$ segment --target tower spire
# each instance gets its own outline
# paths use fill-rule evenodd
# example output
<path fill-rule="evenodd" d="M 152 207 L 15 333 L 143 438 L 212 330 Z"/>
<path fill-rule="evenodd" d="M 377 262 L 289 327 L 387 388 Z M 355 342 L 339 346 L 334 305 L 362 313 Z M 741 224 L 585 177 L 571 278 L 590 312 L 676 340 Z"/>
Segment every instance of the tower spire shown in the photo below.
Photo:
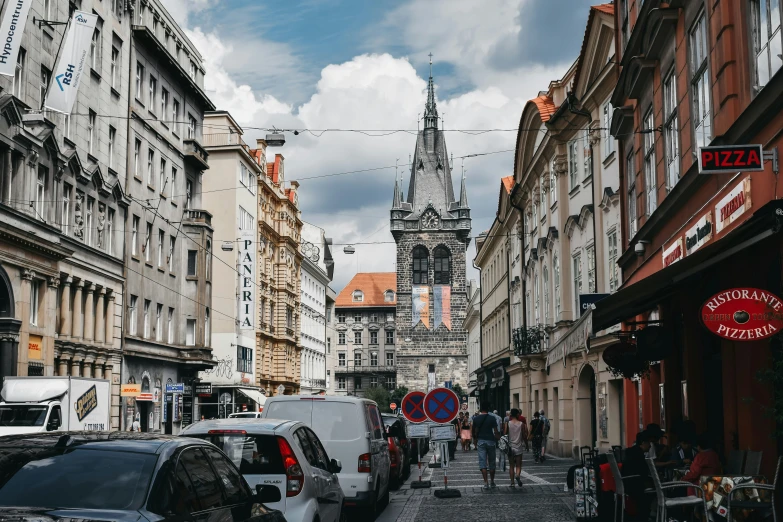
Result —
<path fill-rule="evenodd" d="M 466 172 L 464 168 L 464 160 L 463 158 L 462 172 L 462 176 L 460 192 L 460 196 L 459 207 L 463 209 L 469 208 L 467 196 L 466 185 Z"/>
<path fill-rule="evenodd" d="M 430 62 L 430 74 L 428 84 L 428 90 L 427 101 L 425 107 L 425 113 L 424 117 L 425 121 L 424 128 L 426 129 L 430 128 L 437 129 L 438 125 L 438 116 L 435 99 L 434 90 L 434 83 L 432 73 L 432 53 L 429 54 Z"/>
<path fill-rule="evenodd" d="M 401 207 L 401 189 L 398 183 L 398 169 L 396 164 L 395 166 L 395 180 L 393 201 L 392 208 L 396 209 Z M 399 161 L 397 159 L 396 163 Z"/>

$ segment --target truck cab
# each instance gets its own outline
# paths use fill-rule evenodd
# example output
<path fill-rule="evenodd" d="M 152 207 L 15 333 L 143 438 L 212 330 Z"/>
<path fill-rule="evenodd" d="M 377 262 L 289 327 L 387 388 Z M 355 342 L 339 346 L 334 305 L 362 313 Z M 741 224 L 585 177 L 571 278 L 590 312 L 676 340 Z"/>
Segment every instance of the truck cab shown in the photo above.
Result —
<path fill-rule="evenodd" d="M 61 378 L 57 379 L 35 378 L 6 378 L 1 394 L 2 398 L 0 405 L 0 436 L 7 435 L 45 432 L 67 429 L 63 421 L 63 411 L 62 400 L 67 396 L 69 389 L 69 380 Z"/>

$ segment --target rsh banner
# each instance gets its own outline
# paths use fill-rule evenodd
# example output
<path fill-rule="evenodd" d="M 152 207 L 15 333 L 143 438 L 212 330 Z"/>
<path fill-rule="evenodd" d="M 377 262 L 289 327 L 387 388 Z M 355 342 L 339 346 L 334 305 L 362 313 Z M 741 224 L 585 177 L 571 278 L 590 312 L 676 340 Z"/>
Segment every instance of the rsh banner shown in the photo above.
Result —
<path fill-rule="evenodd" d="M 14 77 L 17 59 L 27 19 L 29 9 L 33 0 L 12 0 L 6 3 L 8 4 L 0 28 L 0 38 L 2 38 L 2 51 L 0 51 L 0 74 Z"/>
<path fill-rule="evenodd" d="M 54 73 L 54 81 L 50 82 L 45 103 L 46 108 L 66 114 L 70 114 L 77 96 L 80 80 L 88 64 L 90 44 L 98 16 L 79 11 L 75 11 L 71 20 L 69 29 L 62 47 L 60 57 Z"/>

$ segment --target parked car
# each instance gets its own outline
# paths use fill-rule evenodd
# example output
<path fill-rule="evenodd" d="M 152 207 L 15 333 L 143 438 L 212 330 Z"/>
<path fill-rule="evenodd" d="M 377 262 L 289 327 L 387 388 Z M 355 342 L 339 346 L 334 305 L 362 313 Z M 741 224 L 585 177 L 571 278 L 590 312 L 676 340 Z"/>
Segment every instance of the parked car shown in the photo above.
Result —
<path fill-rule="evenodd" d="M 280 500 L 278 488 L 262 486 L 253 491 L 230 460 L 213 445 L 201 440 L 134 432 L 59 432 L 8 436 L 0 439 L 0 509 L 4 520 L 24 521 L 69 519 L 130 521 L 143 520 L 151 521 L 218 520 L 228 522 L 286 522 L 281 513 L 263 505 Z"/>
<path fill-rule="evenodd" d="M 229 418 L 216 420 L 203 421 L 189 426 L 181 432 L 181 436 L 194 437 L 208 441 L 222 450 L 239 469 L 245 480 L 253 487 L 260 484 L 273 486 L 279 489 L 280 500 L 267 506 L 279 510 L 291 521 L 306 521 L 337 522 L 341 519 L 344 495 L 337 475 L 341 469 L 341 464 L 338 460 L 330 459 L 317 435 L 302 422 L 268 419 Z"/>
<path fill-rule="evenodd" d="M 259 412 L 239 412 L 237 413 L 233 413 L 228 416 L 228 418 L 261 418 L 263 413 Z"/>
<path fill-rule="evenodd" d="M 382 417 L 384 423 L 389 446 L 392 486 L 396 488 L 407 478 L 410 476 L 410 440 L 407 435 L 407 427 L 402 419 L 394 415 L 387 414 L 383 414 Z"/>
<path fill-rule="evenodd" d="M 382 420 L 376 402 L 354 397 L 320 396 L 291 396 L 285 395 L 268 398 L 263 413 L 264 418 L 284 418 L 302 422 L 313 429 L 323 443 L 328 454 L 340 460 L 344 465 L 339 478 L 345 497 L 345 506 L 363 509 L 362 520 L 374 518 L 378 509 L 388 502 L 389 492 L 390 458 Z"/>

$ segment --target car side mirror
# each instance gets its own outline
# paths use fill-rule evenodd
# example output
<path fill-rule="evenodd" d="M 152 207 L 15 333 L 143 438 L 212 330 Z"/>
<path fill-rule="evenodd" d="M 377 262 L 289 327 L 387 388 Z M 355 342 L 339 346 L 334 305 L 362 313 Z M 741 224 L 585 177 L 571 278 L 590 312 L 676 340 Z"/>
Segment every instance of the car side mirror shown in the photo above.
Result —
<path fill-rule="evenodd" d="M 334 474 L 336 474 L 340 473 L 342 469 L 342 465 L 340 460 L 335 459 L 331 459 L 329 466 L 329 471 Z"/>
<path fill-rule="evenodd" d="M 257 486 L 256 484 L 257 500 L 264 504 L 277 502 L 281 501 L 282 497 L 279 489 L 277 486 L 269 485 L 265 485 L 259 484 Z"/>
<path fill-rule="evenodd" d="M 54 417 L 56 418 L 51 418 L 47 424 L 47 428 L 46 426 L 47 431 L 56 431 L 60 426 L 59 418 Z"/>

